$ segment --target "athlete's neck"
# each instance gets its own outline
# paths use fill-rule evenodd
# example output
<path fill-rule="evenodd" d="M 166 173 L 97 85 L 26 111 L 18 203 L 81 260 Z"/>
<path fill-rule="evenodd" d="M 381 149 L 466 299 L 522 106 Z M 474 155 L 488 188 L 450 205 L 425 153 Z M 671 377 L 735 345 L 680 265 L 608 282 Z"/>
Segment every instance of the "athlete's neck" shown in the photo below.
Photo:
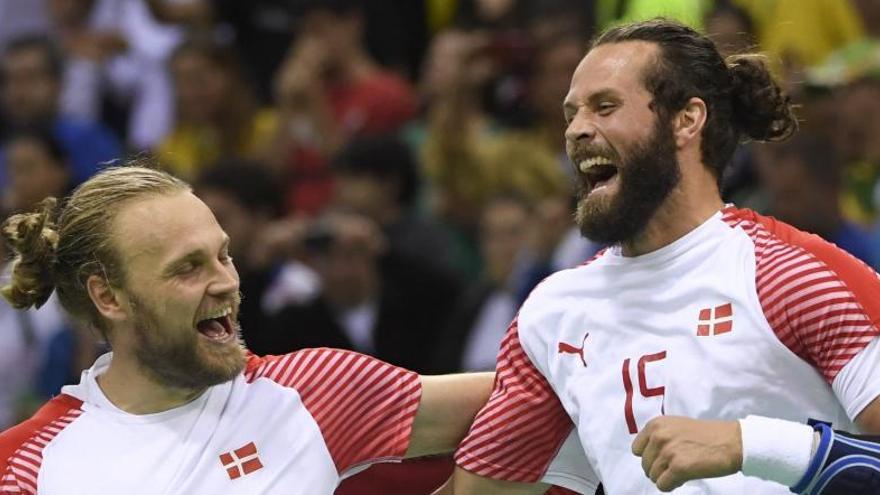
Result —
<path fill-rule="evenodd" d="M 145 373 L 134 360 L 121 356 L 117 356 L 115 352 L 107 371 L 96 378 L 98 384 L 107 399 L 118 408 L 128 413 L 138 415 L 156 413 L 166 411 L 190 402 L 199 396 L 205 389 L 193 390 L 166 387 L 159 384 Z"/>
<path fill-rule="evenodd" d="M 623 256 L 637 256 L 657 250 L 681 238 L 702 224 L 724 206 L 718 190 L 717 181 L 707 167 L 700 163 L 688 170 L 682 167 L 682 177 L 678 186 L 674 189 L 655 213 L 642 233 L 632 240 L 621 244 Z"/>

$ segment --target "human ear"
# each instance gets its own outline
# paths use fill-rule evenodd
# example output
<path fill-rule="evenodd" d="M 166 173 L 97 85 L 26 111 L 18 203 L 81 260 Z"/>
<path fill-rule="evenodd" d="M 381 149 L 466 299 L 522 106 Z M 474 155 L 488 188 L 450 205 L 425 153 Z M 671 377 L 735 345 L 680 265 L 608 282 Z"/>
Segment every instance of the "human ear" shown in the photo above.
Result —
<path fill-rule="evenodd" d="M 98 311 L 101 315 L 109 320 L 117 322 L 122 321 L 128 318 L 127 306 L 122 295 L 109 284 L 105 278 L 93 274 L 88 277 L 85 285 L 90 298 Z"/>
<path fill-rule="evenodd" d="M 673 122 L 673 131 L 675 138 L 677 147 L 682 148 L 697 139 L 701 134 L 706 122 L 708 115 L 707 107 L 703 100 L 697 97 L 691 97 L 685 105 L 683 109 L 678 112 Z"/>

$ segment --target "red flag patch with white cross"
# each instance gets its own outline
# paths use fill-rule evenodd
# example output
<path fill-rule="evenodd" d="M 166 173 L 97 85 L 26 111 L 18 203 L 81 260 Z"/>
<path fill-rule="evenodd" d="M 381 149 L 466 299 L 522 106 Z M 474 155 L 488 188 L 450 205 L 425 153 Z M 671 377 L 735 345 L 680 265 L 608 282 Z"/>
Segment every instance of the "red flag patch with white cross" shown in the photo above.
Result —
<path fill-rule="evenodd" d="M 722 305 L 711 308 L 700 309 L 697 331 L 698 336 L 720 335 L 732 331 L 733 325 L 733 312 L 731 303 L 727 303 Z"/>
<path fill-rule="evenodd" d="M 229 478 L 233 480 L 261 469 L 263 466 L 258 456 L 256 445 L 251 442 L 240 448 L 229 452 L 224 453 L 219 456 L 221 463 L 226 470 Z"/>

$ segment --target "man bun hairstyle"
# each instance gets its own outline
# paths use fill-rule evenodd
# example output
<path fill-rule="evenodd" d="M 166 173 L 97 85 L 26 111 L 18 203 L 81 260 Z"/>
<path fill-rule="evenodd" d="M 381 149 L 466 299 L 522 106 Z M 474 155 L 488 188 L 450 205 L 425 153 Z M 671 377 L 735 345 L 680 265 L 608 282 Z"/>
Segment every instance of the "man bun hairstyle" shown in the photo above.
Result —
<path fill-rule="evenodd" d="M 667 121 L 685 106 L 690 98 L 697 97 L 706 103 L 708 115 L 702 134 L 701 150 L 703 162 L 712 169 L 719 181 L 738 144 L 744 140 L 773 141 L 785 140 L 798 128 L 790 99 L 773 79 L 762 55 L 734 55 L 724 60 L 711 40 L 693 29 L 678 22 L 662 18 L 655 19 L 617 26 L 606 31 L 593 41 L 592 48 L 605 44 L 632 41 L 656 43 L 659 47 L 659 55 L 656 61 L 648 67 L 643 75 L 645 86 L 653 96 L 651 107 L 661 120 Z"/>
<path fill-rule="evenodd" d="M 39 205 L 35 212 L 13 215 L 2 228 L 3 235 L 9 245 L 17 255 L 12 265 L 11 284 L 0 290 L 9 303 L 16 309 L 39 308 L 47 301 L 55 287 L 54 270 L 59 236 L 54 224 L 54 217 L 56 202 L 55 198 L 46 198 Z"/>
<path fill-rule="evenodd" d="M 107 168 L 80 185 L 57 207 L 55 198 L 45 199 L 35 212 L 12 216 L 4 224 L 2 233 L 16 254 L 11 281 L 0 292 L 14 307 L 21 309 L 41 306 L 55 289 L 62 306 L 72 317 L 101 331 L 106 338 L 107 326 L 88 294 L 86 282 L 91 275 L 101 276 L 110 287 L 123 287 L 126 279 L 123 260 L 114 243 L 113 224 L 117 214 L 130 202 L 157 196 L 190 191 L 189 185 L 179 179 L 157 169 L 152 159 L 140 157 L 123 164 Z"/>
<path fill-rule="evenodd" d="M 768 69 L 765 57 L 753 54 L 728 56 L 727 63 L 732 80 L 733 114 L 733 121 L 738 129 L 751 139 L 762 141 L 779 141 L 787 139 L 797 130 L 798 125 L 789 97 L 773 79 Z"/>

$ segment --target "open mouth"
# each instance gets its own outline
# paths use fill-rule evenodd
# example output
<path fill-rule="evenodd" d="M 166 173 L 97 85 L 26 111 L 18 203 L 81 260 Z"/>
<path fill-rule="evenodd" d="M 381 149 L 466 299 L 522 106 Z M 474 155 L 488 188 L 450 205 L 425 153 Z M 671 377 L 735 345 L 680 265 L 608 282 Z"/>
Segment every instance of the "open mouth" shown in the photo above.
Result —
<path fill-rule="evenodd" d="M 603 157 L 591 157 L 591 158 L 580 161 L 578 165 L 578 169 L 586 180 L 589 193 L 600 189 L 611 184 L 618 175 L 618 168 L 610 159 Z"/>
<path fill-rule="evenodd" d="M 228 307 L 216 314 L 200 320 L 196 324 L 197 331 L 208 340 L 219 343 L 225 343 L 231 341 L 235 335 L 232 319 L 232 309 Z"/>

